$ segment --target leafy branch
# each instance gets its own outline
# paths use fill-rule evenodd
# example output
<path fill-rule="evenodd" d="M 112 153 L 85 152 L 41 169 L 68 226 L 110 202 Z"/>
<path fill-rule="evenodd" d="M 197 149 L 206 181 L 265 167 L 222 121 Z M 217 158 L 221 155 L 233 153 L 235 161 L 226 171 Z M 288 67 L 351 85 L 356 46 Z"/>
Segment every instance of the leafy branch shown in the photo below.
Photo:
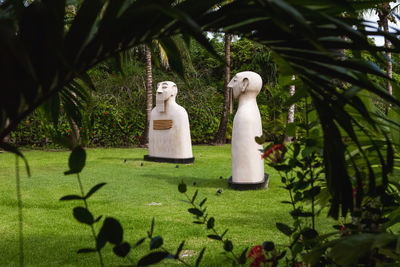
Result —
<path fill-rule="evenodd" d="M 191 198 L 187 193 L 187 188 L 186 184 L 182 180 L 178 187 L 179 192 L 185 195 L 188 201 L 193 207 L 188 209 L 188 212 L 196 216 L 197 220 L 192 223 L 198 224 L 202 224 L 206 225 L 207 230 L 210 230 L 214 233 L 207 235 L 208 238 L 219 241 L 223 244 L 223 249 L 232 256 L 233 263 L 239 264 L 243 267 L 246 262 L 247 258 L 246 257 L 248 248 L 244 249 L 240 256 L 236 255 L 233 250 L 233 244 L 231 240 L 224 238 L 229 229 L 227 229 L 220 235 L 215 228 L 215 217 L 209 217 L 204 206 L 208 198 L 204 198 L 198 205 L 195 202 L 198 195 L 198 189 Z M 196 264 L 197 267 L 197 261 Z"/>

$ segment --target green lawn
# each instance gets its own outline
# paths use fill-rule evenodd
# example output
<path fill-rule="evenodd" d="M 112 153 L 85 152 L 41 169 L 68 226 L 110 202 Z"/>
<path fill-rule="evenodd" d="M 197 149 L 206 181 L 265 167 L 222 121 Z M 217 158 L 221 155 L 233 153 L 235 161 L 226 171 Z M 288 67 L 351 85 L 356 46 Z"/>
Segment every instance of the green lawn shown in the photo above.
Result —
<path fill-rule="evenodd" d="M 163 236 L 165 247 L 174 252 L 182 240 L 186 240 L 185 250 L 188 255 L 185 260 L 192 263 L 203 246 L 207 247 L 203 262 L 203 266 L 219 266 L 227 264 L 221 244 L 206 237 L 208 233 L 204 226 L 193 224 L 193 218 L 187 211 L 189 204 L 183 202 L 184 196 L 178 192 L 177 185 L 182 180 L 189 185 L 188 190 L 190 194 L 199 188 L 199 199 L 207 198 L 208 214 L 216 218 L 216 228 L 221 232 L 228 228 L 227 237 L 233 241 L 235 253 L 240 253 L 245 247 L 257 245 L 266 240 L 271 240 L 282 245 L 288 242 L 287 238 L 277 231 L 275 226 L 276 222 L 292 223 L 287 204 L 279 203 L 288 198 L 287 192 L 280 188 L 280 180 L 276 173 L 266 167 L 266 172 L 270 174 L 270 186 L 269 190 L 249 191 L 235 191 L 228 188 L 227 179 L 231 174 L 230 146 L 193 146 L 193 152 L 196 159 L 194 164 L 180 165 L 178 169 L 175 164 L 143 162 L 143 157 L 148 151 L 144 149 L 87 149 L 87 163 L 81 175 L 86 192 L 94 185 L 103 181 L 108 184 L 89 199 L 89 208 L 96 215 L 111 216 L 117 218 L 124 227 L 124 239 L 132 244 L 146 235 L 153 217 L 155 218 L 155 234 Z M 77 249 L 93 246 L 89 227 L 76 221 L 72 214 L 72 208 L 82 203 L 78 201 L 60 202 L 60 197 L 67 194 L 80 194 L 76 176 L 64 176 L 63 172 L 67 169 L 69 151 L 23 151 L 31 166 L 32 177 L 28 178 L 20 161 L 22 197 L 23 201 L 25 266 L 98 266 L 97 254 L 76 254 Z M 15 186 L 15 156 L 8 153 L 0 153 L 0 236 L 0 266 L 18 266 L 18 219 Z M 114 266 L 131 263 L 113 255 L 111 245 L 103 248 L 106 266 Z M 149 252 L 148 241 L 130 253 L 130 257 L 135 260 Z M 330 221 L 324 217 L 318 218 L 319 227 L 328 232 Z M 161 266 L 183 265 L 171 260 L 165 260 Z M 221 195 L 215 195 L 220 187 L 223 191 Z M 162 205 L 150 205 L 153 201 Z"/>

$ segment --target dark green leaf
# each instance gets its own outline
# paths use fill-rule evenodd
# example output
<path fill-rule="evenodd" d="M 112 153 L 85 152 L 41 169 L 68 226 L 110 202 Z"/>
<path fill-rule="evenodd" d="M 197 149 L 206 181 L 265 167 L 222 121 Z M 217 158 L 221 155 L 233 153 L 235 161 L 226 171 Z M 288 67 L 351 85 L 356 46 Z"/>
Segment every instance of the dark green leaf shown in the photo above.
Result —
<path fill-rule="evenodd" d="M 185 241 L 182 241 L 177 250 L 176 255 L 175 253 L 175 258 L 178 259 L 179 257 L 179 255 L 182 250 L 185 243 Z"/>
<path fill-rule="evenodd" d="M 290 167 L 288 165 L 284 164 L 280 165 L 274 165 L 274 168 L 279 171 L 286 171 L 290 170 Z"/>
<path fill-rule="evenodd" d="M 81 171 L 85 165 L 86 157 L 86 153 L 84 149 L 80 146 L 78 146 L 74 148 L 70 155 L 69 160 L 69 166 L 70 170 L 64 173 L 66 174 L 70 174 L 77 173 L 81 172 Z"/>
<path fill-rule="evenodd" d="M 162 251 L 158 251 L 156 252 L 152 252 L 141 258 L 138 263 L 138 266 L 146 266 L 155 264 L 161 261 L 169 256 L 169 253 L 167 252 Z"/>
<path fill-rule="evenodd" d="M 159 248 L 163 245 L 163 238 L 161 236 L 157 236 L 153 238 L 152 238 L 150 242 L 150 248 L 151 250 Z"/>
<path fill-rule="evenodd" d="M 100 183 L 91 188 L 89 192 L 86 194 L 85 199 L 87 199 L 102 187 L 107 183 Z"/>
<path fill-rule="evenodd" d="M 101 10 L 103 6 L 104 1 L 92 0 L 87 0 L 82 2 L 82 5 L 67 34 L 65 38 L 66 42 L 66 46 L 65 46 L 68 50 L 69 57 L 74 61 L 80 54 L 89 37 L 97 17 Z"/>
<path fill-rule="evenodd" d="M 194 203 L 195 200 L 198 194 L 198 190 L 196 190 L 192 198 L 191 202 Z"/>
<path fill-rule="evenodd" d="M 247 260 L 247 254 L 248 248 L 245 248 L 241 254 L 241 256 L 240 256 L 238 261 L 240 265 L 241 264 L 245 264 Z"/>
<path fill-rule="evenodd" d="M 208 219 L 207 225 L 207 229 L 210 229 L 214 228 L 215 221 L 216 220 L 212 217 Z"/>
<path fill-rule="evenodd" d="M 203 212 L 196 208 L 189 208 L 188 211 L 193 214 L 200 217 L 203 216 Z"/>
<path fill-rule="evenodd" d="M 107 217 L 104 221 L 101 229 L 100 232 L 104 236 L 105 240 L 115 245 L 119 244 L 122 242 L 123 238 L 123 229 L 119 221 L 114 218 L 110 217 Z"/>
<path fill-rule="evenodd" d="M 116 255 L 120 257 L 124 257 L 129 253 L 131 248 L 129 244 L 130 243 L 125 242 L 114 246 L 113 250 Z"/>
<path fill-rule="evenodd" d="M 300 145 L 297 143 L 296 143 L 293 145 L 294 147 L 293 157 L 296 158 L 298 155 L 300 151 Z"/>
<path fill-rule="evenodd" d="M 154 230 L 155 220 L 153 216 L 151 226 L 149 234 L 148 233 L 149 238 L 153 238 L 152 237 Z"/>
<path fill-rule="evenodd" d="M 82 207 L 75 207 L 73 210 L 73 214 L 76 220 L 77 220 L 82 223 L 86 224 L 91 225 L 94 223 L 94 219 L 93 216 L 86 208 Z"/>
<path fill-rule="evenodd" d="M 204 205 L 207 200 L 207 198 L 204 198 L 199 205 L 201 207 Z"/>
<path fill-rule="evenodd" d="M 220 236 L 211 234 L 206 236 L 208 237 L 208 238 L 216 240 L 222 240 L 222 238 Z"/>
<path fill-rule="evenodd" d="M 301 232 L 305 240 L 313 239 L 317 237 L 318 235 L 317 231 L 314 230 L 309 228 L 306 228 L 301 231 L 303 232 Z"/>
<path fill-rule="evenodd" d="M 138 241 L 137 242 L 135 245 L 135 247 L 139 246 L 140 245 L 144 242 L 146 238 L 143 238 Z"/>
<path fill-rule="evenodd" d="M 225 236 L 228 231 L 228 229 L 226 229 L 221 236 L 221 239 Z"/>
<path fill-rule="evenodd" d="M 256 136 L 255 138 L 255 141 L 256 143 L 261 145 L 265 143 L 267 137 L 264 135 L 260 136 Z"/>
<path fill-rule="evenodd" d="M 89 253 L 97 252 L 97 250 L 92 248 L 82 248 L 84 249 L 79 249 L 77 252 L 78 254 Z"/>
<path fill-rule="evenodd" d="M 268 252 L 269 251 L 271 251 L 275 249 L 274 243 L 270 241 L 267 241 L 263 242 L 262 246 L 264 250 Z"/>
<path fill-rule="evenodd" d="M 225 240 L 223 247 L 225 251 L 230 252 L 233 250 L 233 245 L 231 241 L 229 240 Z"/>
<path fill-rule="evenodd" d="M 84 198 L 78 195 L 65 195 L 67 196 L 63 196 L 61 199 L 60 197 L 60 201 L 75 200 L 80 200 L 84 199 Z"/>
<path fill-rule="evenodd" d="M 284 250 L 277 258 L 277 260 L 279 260 L 283 258 L 286 254 L 286 250 Z"/>
<path fill-rule="evenodd" d="M 175 42 L 172 38 L 168 37 L 164 37 L 166 38 L 159 39 L 160 44 L 163 48 L 167 55 L 170 66 L 176 73 L 183 77 L 184 75 L 184 70 L 181 57 L 179 56 L 180 54 L 179 50 Z"/>
<path fill-rule="evenodd" d="M 97 217 L 94 221 L 95 224 L 97 222 L 100 221 L 100 219 L 104 216 L 101 215 Z"/>
<path fill-rule="evenodd" d="M 279 231 L 288 236 L 292 236 L 290 235 L 294 232 L 293 231 L 288 225 L 281 223 L 276 223 L 276 227 L 277 227 Z"/>
<path fill-rule="evenodd" d="M 197 266 L 195 267 L 199 266 L 200 263 L 204 254 L 206 248 L 203 248 L 200 253 L 197 259 L 196 260 L 195 266 Z"/>
<path fill-rule="evenodd" d="M 187 187 L 185 183 L 184 183 L 182 179 L 182 182 L 178 185 L 178 189 L 180 193 L 185 193 L 187 191 Z"/>

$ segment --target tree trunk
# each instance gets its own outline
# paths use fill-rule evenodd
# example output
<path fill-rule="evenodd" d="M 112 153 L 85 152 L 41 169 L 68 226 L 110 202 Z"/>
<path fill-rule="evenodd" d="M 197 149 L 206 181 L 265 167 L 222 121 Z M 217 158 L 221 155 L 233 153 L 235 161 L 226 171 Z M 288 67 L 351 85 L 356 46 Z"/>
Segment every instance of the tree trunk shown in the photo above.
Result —
<path fill-rule="evenodd" d="M 71 138 L 74 145 L 74 146 L 81 145 L 81 138 L 79 126 L 77 124 L 72 118 L 70 121 L 70 122 L 72 129 Z"/>
<path fill-rule="evenodd" d="M 150 49 L 148 45 L 145 45 L 146 67 L 146 118 L 146 122 L 144 131 L 139 141 L 141 146 L 147 146 L 149 141 L 149 135 L 150 117 L 153 106 L 153 102 L 152 81 L 152 70 L 151 53 Z"/>
<path fill-rule="evenodd" d="M 295 108 L 295 104 L 292 104 L 289 109 L 288 114 L 288 118 L 287 123 L 289 124 L 294 122 Z M 291 97 L 292 96 L 295 94 L 295 85 L 291 85 L 289 89 L 289 93 Z M 292 136 L 286 136 L 285 138 L 285 142 L 291 142 L 293 138 Z M 293 82 L 295 79 L 295 75 L 293 75 L 292 78 Z"/>
<path fill-rule="evenodd" d="M 72 143 L 74 147 L 80 145 L 81 145 L 81 136 L 80 129 L 76 122 L 73 118 L 70 118 L 70 124 L 72 128 L 71 137 Z M 71 92 L 72 95 L 76 98 L 77 98 L 77 96 L 75 92 Z M 76 106 L 75 100 L 74 103 Z"/>
<path fill-rule="evenodd" d="M 225 67 L 225 71 L 224 94 L 224 99 L 219 128 L 217 133 L 215 136 L 214 141 L 213 143 L 217 145 L 221 145 L 226 143 L 226 134 L 228 118 L 229 114 L 228 115 L 228 110 L 230 105 L 231 93 L 228 87 L 228 83 L 230 82 L 230 51 L 231 35 L 227 33 L 225 35 L 225 60 L 226 62 Z"/>
<path fill-rule="evenodd" d="M 288 116 L 288 123 L 292 123 L 294 122 L 295 108 L 295 104 L 292 104 L 289 109 Z M 295 85 L 291 85 L 289 91 L 290 96 L 293 96 L 295 93 Z M 292 81 L 296 80 L 295 79 L 295 75 L 292 76 Z"/>
<path fill-rule="evenodd" d="M 388 3 L 383 3 L 381 7 L 378 12 L 380 26 L 382 27 L 385 33 L 389 33 L 389 17 L 391 12 L 391 8 L 389 3 L 387 2 Z M 392 76 L 392 63 L 391 59 L 392 57 L 391 52 L 386 52 L 387 61 L 386 64 L 386 69 L 387 75 L 391 80 Z M 386 87 L 390 95 L 392 95 L 392 85 L 389 79 L 388 78 Z M 387 49 L 391 47 L 390 41 L 385 37 L 384 38 L 384 45 Z M 386 108 L 386 113 L 387 115 L 390 107 L 390 105 L 389 104 Z"/>

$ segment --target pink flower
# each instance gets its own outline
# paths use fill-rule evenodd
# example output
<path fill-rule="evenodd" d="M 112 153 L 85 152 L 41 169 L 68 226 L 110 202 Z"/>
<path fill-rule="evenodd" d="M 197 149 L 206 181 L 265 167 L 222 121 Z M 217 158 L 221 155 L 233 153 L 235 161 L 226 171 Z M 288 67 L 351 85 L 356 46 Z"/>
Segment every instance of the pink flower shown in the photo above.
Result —
<path fill-rule="evenodd" d="M 97 133 L 93 132 L 93 136 L 94 135 Z"/>

